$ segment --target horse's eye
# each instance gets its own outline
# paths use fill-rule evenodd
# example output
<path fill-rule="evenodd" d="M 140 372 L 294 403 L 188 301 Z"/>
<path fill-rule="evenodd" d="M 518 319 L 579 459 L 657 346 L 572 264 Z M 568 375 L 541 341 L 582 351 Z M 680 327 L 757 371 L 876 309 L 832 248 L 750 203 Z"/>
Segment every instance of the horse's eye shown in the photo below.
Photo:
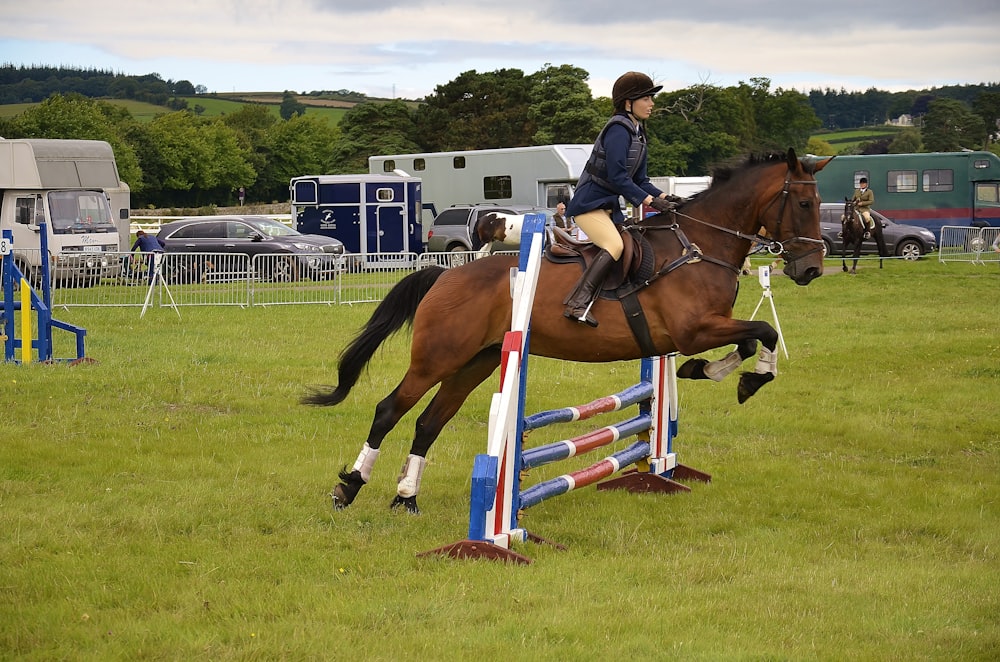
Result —
<path fill-rule="evenodd" d="M 808 200 L 800 200 L 798 204 L 802 208 L 808 208 L 811 206 L 811 202 Z"/>

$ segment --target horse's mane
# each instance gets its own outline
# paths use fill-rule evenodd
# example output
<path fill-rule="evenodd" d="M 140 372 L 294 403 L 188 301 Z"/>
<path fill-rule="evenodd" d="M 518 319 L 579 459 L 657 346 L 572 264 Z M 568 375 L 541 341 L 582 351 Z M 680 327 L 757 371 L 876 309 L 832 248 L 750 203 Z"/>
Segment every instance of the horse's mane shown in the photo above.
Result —
<path fill-rule="evenodd" d="M 778 162 L 783 162 L 787 160 L 786 154 L 781 152 L 769 152 L 760 154 L 752 154 L 746 157 L 741 157 L 737 162 L 725 162 L 716 166 L 712 170 L 712 181 L 709 187 L 689 197 L 681 207 L 694 200 L 709 196 L 716 185 L 721 185 L 731 180 L 735 174 L 751 168 L 772 164 Z"/>

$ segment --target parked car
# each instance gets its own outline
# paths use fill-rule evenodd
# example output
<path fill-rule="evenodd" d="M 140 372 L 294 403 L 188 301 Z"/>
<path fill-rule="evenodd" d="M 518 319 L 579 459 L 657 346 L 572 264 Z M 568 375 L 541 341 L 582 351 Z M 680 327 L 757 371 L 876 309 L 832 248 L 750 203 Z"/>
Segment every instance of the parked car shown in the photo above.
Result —
<path fill-rule="evenodd" d="M 190 218 L 163 224 L 157 236 L 164 242 L 166 253 L 193 253 L 216 254 L 213 258 L 200 259 L 191 255 L 177 256 L 174 260 L 168 255 L 165 264 L 165 277 L 174 282 L 193 282 L 237 271 L 244 271 L 255 265 L 258 271 L 256 277 L 278 281 L 290 281 L 305 277 L 316 279 L 329 278 L 339 267 L 344 250 L 342 242 L 331 237 L 303 234 L 278 221 L 262 216 L 207 216 Z M 224 255 L 245 256 L 239 259 L 225 260 Z M 267 255 L 272 257 L 253 259 L 259 255 Z"/>
<path fill-rule="evenodd" d="M 927 253 L 937 249 L 937 239 L 931 231 L 920 227 L 895 222 L 873 209 L 872 216 L 877 223 L 882 224 L 886 248 L 889 255 L 899 256 L 909 260 L 914 260 Z M 844 208 L 844 203 L 822 203 L 820 214 L 822 236 L 828 256 L 839 256 L 843 248 L 843 243 L 840 237 L 841 229 L 841 218 Z M 878 255 L 878 247 L 874 237 L 862 243 L 861 254 Z"/>
<path fill-rule="evenodd" d="M 522 215 L 533 213 L 545 213 L 546 223 L 550 225 L 554 210 L 548 208 L 526 205 L 498 205 L 476 204 L 474 205 L 455 205 L 444 210 L 434 219 L 429 230 L 426 247 L 428 252 L 450 252 L 479 250 L 481 246 L 478 240 L 473 241 L 473 229 L 477 221 L 484 216 L 491 213 Z M 512 250 L 513 246 L 496 243 L 495 250 Z"/>

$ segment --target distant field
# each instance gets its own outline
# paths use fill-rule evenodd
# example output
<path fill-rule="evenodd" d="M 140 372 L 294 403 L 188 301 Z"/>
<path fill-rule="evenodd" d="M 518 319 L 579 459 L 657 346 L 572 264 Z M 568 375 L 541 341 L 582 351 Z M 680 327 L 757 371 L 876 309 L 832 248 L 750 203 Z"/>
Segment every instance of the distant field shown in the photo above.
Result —
<path fill-rule="evenodd" d="M 200 115 L 207 117 L 214 117 L 238 111 L 246 104 L 242 101 L 233 101 L 211 97 L 195 96 L 191 97 L 181 97 L 188 101 L 188 107 L 193 111 L 197 105 L 205 109 Z M 132 100 L 108 99 L 109 103 L 126 108 L 137 121 L 145 123 L 152 120 L 155 116 L 171 112 L 167 107 Z M 349 108 L 343 107 L 307 105 L 306 115 L 321 117 L 337 125 Z M 38 104 L 24 103 L 0 105 L 0 117 L 13 117 Z M 280 116 L 279 108 L 280 96 L 276 103 L 264 103 L 276 118 Z M 275 95 L 269 95 L 269 100 Z"/>
<path fill-rule="evenodd" d="M 893 137 L 901 131 L 903 127 L 880 125 L 814 134 L 812 137 L 827 142 L 839 152 L 856 147 L 861 144 L 887 137 Z"/>

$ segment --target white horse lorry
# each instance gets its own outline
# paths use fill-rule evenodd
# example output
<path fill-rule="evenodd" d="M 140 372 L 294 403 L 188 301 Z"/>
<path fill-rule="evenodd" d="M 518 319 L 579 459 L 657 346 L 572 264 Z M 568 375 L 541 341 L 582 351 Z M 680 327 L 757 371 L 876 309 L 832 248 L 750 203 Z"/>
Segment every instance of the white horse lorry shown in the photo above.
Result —
<path fill-rule="evenodd" d="M 556 144 L 528 147 L 374 156 L 369 158 L 369 170 L 371 174 L 411 176 L 419 177 L 423 183 L 423 229 L 430 229 L 434 218 L 448 207 L 467 204 L 525 205 L 554 208 L 558 202 L 568 202 L 591 154 L 593 144 Z M 711 177 L 670 177 L 651 177 L 653 182 L 665 192 L 687 198 L 711 185 Z"/>
<path fill-rule="evenodd" d="M 369 158 L 369 173 L 381 175 L 394 174 L 421 178 L 422 184 L 422 225 L 426 233 L 439 213 L 454 205 L 482 203 L 504 205 L 527 205 L 554 208 L 559 201 L 568 201 L 592 151 L 592 144 L 559 144 L 526 147 L 375 156 Z"/>
<path fill-rule="evenodd" d="M 127 185 L 120 180 L 112 148 L 107 142 L 90 140 L 30 139 L 0 139 L 0 229 L 11 231 L 15 263 L 31 282 L 39 283 L 42 263 L 40 234 L 44 223 L 49 253 L 47 257 L 52 281 L 70 284 L 91 285 L 121 269 L 119 251 L 128 250 L 130 193 Z"/>

